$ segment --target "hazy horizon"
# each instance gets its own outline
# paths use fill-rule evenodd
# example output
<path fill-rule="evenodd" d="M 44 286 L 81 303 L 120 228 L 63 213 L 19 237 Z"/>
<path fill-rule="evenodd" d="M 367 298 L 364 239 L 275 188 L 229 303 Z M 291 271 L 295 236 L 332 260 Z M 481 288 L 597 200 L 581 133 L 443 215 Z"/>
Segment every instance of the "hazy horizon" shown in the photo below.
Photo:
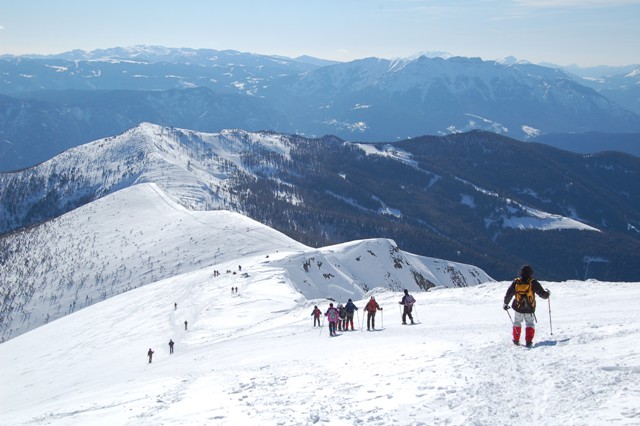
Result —
<path fill-rule="evenodd" d="M 103 3 L 71 0 L 53 3 L 30 0 L 15 2 L 0 0 L 0 54 L 57 54 L 76 49 L 89 50 L 140 45 L 230 50 L 295 58 L 304 55 L 343 62 L 368 57 L 391 58 L 408 57 L 421 52 L 440 51 L 456 56 L 476 57 L 492 60 L 511 56 L 534 63 L 551 63 L 563 66 L 622 66 L 640 63 L 637 53 L 636 40 L 640 39 L 640 0 L 502 0 L 464 0 L 453 3 L 442 0 L 381 0 L 374 2 L 351 0 L 328 0 L 318 3 L 277 0 L 266 2 L 239 0 L 232 2 L 191 1 L 188 5 L 164 1 L 140 0 L 132 3 L 119 0 Z"/>

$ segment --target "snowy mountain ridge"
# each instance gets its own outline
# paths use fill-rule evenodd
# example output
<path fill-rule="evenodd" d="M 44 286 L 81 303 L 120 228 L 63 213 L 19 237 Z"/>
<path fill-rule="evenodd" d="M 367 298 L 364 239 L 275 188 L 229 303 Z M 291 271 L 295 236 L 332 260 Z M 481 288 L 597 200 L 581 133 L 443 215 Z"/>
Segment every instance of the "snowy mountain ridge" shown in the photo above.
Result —
<path fill-rule="evenodd" d="M 293 288 L 306 298 L 360 298 L 369 290 L 376 287 L 399 289 L 426 290 L 435 286 L 469 286 L 491 281 L 490 277 L 476 267 L 413 255 L 401 251 L 391 240 L 362 241 L 319 249 L 312 249 L 246 217 L 227 211 L 195 211 L 186 209 L 175 202 L 154 183 L 141 183 L 122 189 L 36 227 L 7 236 L 0 241 L 4 255 L 0 267 L 3 278 L 2 291 L 5 297 L 0 307 L 0 337 L 6 340 L 97 302 L 151 283 L 223 264 L 235 263 L 239 266 L 251 259 L 281 271 Z M 219 271 L 248 278 L 246 267 L 240 271 L 235 265 L 232 271 Z"/>
<path fill-rule="evenodd" d="M 336 90 L 341 89 L 356 92 L 370 86 L 388 93 L 404 92 L 419 89 L 425 96 L 433 84 L 445 86 L 450 93 L 460 95 L 472 90 L 481 92 L 488 99 L 503 95 L 496 92 L 501 84 L 520 85 L 534 89 L 537 81 L 541 82 L 545 79 L 572 79 L 569 75 L 559 69 L 552 69 L 521 62 L 507 63 L 492 61 L 484 61 L 480 58 L 427 56 L 419 55 L 411 58 L 391 60 L 375 58 L 367 58 L 316 70 L 310 70 L 300 77 L 300 82 L 307 87 L 292 88 L 312 92 L 314 88 L 325 88 L 328 82 Z M 545 84 L 546 90 L 553 90 L 549 84 Z M 531 92 L 530 96 L 538 95 Z"/>
<path fill-rule="evenodd" d="M 13 209 L 18 217 L 29 213 L 34 205 L 42 198 L 61 190 L 65 197 L 58 195 L 53 196 L 57 208 L 70 204 L 77 206 L 78 198 L 86 197 L 91 200 L 127 186 L 150 181 L 160 186 L 185 207 L 195 210 L 207 210 L 226 207 L 230 202 L 228 182 L 233 174 L 239 171 L 249 172 L 240 161 L 240 155 L 258 144 L 260 150 L 268 150 L 286 157 L 288 148 L 284 138 L 277 135 L 259 135 L 239 130 L 208 134 L 166 128 L 148 123 L 143 123 L 120 135 L 100 140 L 71 149 L 35 167 L 12 174 L 3 174 L 5 185 L 1 192 L 5 201 L 4 207 Z M 40 180 L 43 184 L 28 197 L 19 196 L 8 205 L 6 201 L 17 194 L 12 191 L 22 180 Z M 5 214 L 4 225 L 11 228 L 16 223 Z"/>
<path fill-rule="evenodd" d="M 294 145 L 291 136 L 267 132 L 257 133 L 240 130 L 224 130 L 218 133 L 210 134 L 183 129 L 168 128 L 149 123 L 143 123 L 120 135 L 92 142 L 69 150 L 33 168 L 10 174 L 0 175 L 0 181 L 6 189 L 0 191 L 6 201 L 0 207 L 6 210 L 0 218 L 4 230 L 10 229 L 45 198 L 58 200 L 58 207 L 77 203 L 79 198 L 93 199 L 130 185 L 147 182 L 155 183 L 186 208 L 193 210 L 206 210 L 229 208 L 242 212 L 244 207 L 233 203 L 233 178 L 240 172 L 254 177 L 257 172 L 268 174 L 271 167 L 277 175 L 276 167 L 268 165 L 268 155 L 275 155 L 285 162 L 290 161 L 290 152 Z M 42 186 L 28 197 L 12 190 L 22 181 L 35 181 L 42 181 Z M 386 152 L 401 152 L 392 148 L 379 151 L 371 145 L 354 144 L 368 154 L 387 156 Z M 530 213 L 534 210 L 520 204 L 518 209 L 511 212 L 528 217 L 553 216 L 544 212 Z M 566 227 L 580 229 L 594 229 L 578 222 L 555 215 Z M 249 167 L 242 158 L 248 154 L 259 154 L 267 156 Z M 294 201 L 296 197 L 294 187 L 288 193 L 284 184 L 277 197 Z M 388 156 L 404 163 L 408 153 L 400 156 Z M 15 217 L 6 213 L 9 208 L 16 212 Z M 530 220 L 527 227 L 535 226 L 535 222 Z M 503 199 L 505 204 L 512 204 L 511 200 Z M 518 219 L 509 218 L 512 222 L 517 224 Z M 16 197 L 12 202 L 8 202 L 11 197 Z"/>
<path fill-rule="evenodd" d="M 637 190 L 628 179 L 639 172 L 636 160 L 607 155 L 582 157 L 483 133 L 416 139 L 390 144 L 356 144 L 333 137 L 310 139 L 294 135 L 236 130 L 205 133 L 144 123 L 117 136 L 102 139 L 77 147 L 34 167 L 16 172 L 0 174 L 0 227 L 2 234 L 45 222 L 106 195 L 139 183 L 153 183 L 182 207 L 195 211 L 224 209 L 238 212 L 273 228 L 308 246 L 320 247 L 348 241 L 382 237 L 393 239 L 404 250 L 435 258 L 453 259 L 480 267 L 493 277 L 509 277 L 512 265 L 524 263 L 535 253 L 541 268 L 556 279 L 580 277 L 619 280 L 634 275 L 633 269 L 617 267 L 619 261 L 634 258 L 633 240 L 625 240 L 626 246 L 609 244 L 617 237 L 611 232 L 637 237 L 628 225 L 637 228 L 635 207 Z M 582 247 L 580 252 L 555 243 L 558 228 Z M 523 155 L 535 162 L 539 174 L 524 173 L 516 166 Z M 517 243 L 522 233 L 539 233 L 539 249 Z M 601 268 L 585 267 L 586 259 L 603 258 L 609 262 Z M 576 172 L 568 177 L 549 158 Z M 558 253 L 551 256 L 548 246 L 558 246 Z M 553 260 L 560 257 L 568 260 L 559 265 Z M 505 244 L 503 235 L 514 240 Z M 474 167 L 465 166 L 467 159 Z"/>

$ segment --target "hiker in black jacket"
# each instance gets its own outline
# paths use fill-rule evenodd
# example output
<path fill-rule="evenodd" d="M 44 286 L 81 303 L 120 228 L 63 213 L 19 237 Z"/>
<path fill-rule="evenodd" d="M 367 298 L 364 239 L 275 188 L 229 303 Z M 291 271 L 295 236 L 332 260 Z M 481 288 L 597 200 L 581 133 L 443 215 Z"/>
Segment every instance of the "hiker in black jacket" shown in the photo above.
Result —
<path fill-rule="evenodd" d="M 353 316 L 354 318 L 354 312 L 358 310 L 358 309 L 352 301 L 352 299 L 348 299 L 348 301 L 344 308 L 346 311 L 346 317 L 345 328 L 344 326 L 345 331 L 348 331 L 348 327 L 350 323 L 352 332 L 354 329 Z"/>
<path fill-rule="evenodd" d="M 526 326 L 525 337 L 526 347 L 532 347 L 532 343 L 535 333 L 535 306 L 536 308 L 535 294 L 544 299 L 549 298 L 551 292 L 547 289 L 545 290 L 538 281 L 533 278 L 534 273 L 532 268 L 528 265 L 524 265 L 520 271 L 520 277 L 515 279 L 508 289 L 504 298 L 504 302 L 503 309 L 508 310 L 511 299 L 514 298 L 512 306 L 515 312 L 513 324 L 513 343 L 519 345 L 521 333 L 521 327 L 524 319 Z"/>

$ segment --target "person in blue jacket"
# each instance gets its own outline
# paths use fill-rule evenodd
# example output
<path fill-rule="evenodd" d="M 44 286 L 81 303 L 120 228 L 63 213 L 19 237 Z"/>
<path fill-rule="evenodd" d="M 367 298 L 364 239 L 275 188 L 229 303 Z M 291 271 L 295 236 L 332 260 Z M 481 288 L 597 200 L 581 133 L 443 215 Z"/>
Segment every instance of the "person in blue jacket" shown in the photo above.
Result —
<path fill-rule="evenodd" d="M 354 325 L 353 320 L 354 314 L 358 309 L 352 301 L 352 299 L 349 299 L 344 308 L 346 312 L 346 317 L 345 328 L 344 326 L 345 331 L 348 331 L 349 325 L 350 323 L 351 325 L 351 330 L 354 331 Z"/>

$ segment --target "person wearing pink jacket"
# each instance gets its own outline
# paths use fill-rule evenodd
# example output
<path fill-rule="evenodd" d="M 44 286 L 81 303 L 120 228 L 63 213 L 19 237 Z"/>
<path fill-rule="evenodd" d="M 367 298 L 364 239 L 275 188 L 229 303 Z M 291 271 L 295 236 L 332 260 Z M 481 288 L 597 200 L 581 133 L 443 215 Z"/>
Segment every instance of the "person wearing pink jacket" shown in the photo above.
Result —
<path fill-rule="evenodd" d="M 338 311 L 333 305 L 333 303 L 330 303 L 330 306 L 325 314 L 328 320 L 329 324 L 330 337 L 333 336 L 337 335 L 336 331 L 337 323 L 339 320 L 339 315 Z"/>

